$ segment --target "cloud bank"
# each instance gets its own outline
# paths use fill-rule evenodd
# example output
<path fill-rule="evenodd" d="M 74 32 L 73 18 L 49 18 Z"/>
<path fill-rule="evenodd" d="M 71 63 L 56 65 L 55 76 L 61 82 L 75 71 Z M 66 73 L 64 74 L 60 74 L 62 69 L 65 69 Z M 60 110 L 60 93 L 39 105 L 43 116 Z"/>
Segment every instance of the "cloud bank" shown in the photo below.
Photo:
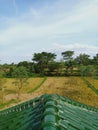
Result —
<path fill-rule="evenodd" d="M 26 8 L 24 11 L 18 7 L 22 4 L 18 1 L 13 0 L 13 5 L 17 15 L 12 15 L 11 17 L 7 17 L 7 13 L 6 12 L 6 16 L 1 17 L 0 22 L 1 22 L 0 29 L 0 51 L 1 59 L 3 59 L 2 57 L 10 56 L 12 55 L 17 56 L 15 55 L 22 57 L 18 59 L 21 59 L 25 57 L 27 53 L 29 56 L 31 52 L 31 54 L 43 50 L 44 47 L 46 51 L 52 48 L 54 48 L 52 50 L 62 51 L 66 49 L 69 50 L 74 50 L 78 53 L 88 53 L 91 55 L 98 53 L 98 40 L 97 36 L 98 32 L 98 25 L 97 27 L 98 19 L 98 14 L 97 16 L 98 8 L 98 0 L 86 0 L 81 0 L 74 2 L 72 1 L 70 2 L 63 0 L 52 1 L 47 3 L 43 2 L 42 4 L 37 1 L 35 2 L 36 6 L 32 3 L 27 2 L 28 10 Z"/>

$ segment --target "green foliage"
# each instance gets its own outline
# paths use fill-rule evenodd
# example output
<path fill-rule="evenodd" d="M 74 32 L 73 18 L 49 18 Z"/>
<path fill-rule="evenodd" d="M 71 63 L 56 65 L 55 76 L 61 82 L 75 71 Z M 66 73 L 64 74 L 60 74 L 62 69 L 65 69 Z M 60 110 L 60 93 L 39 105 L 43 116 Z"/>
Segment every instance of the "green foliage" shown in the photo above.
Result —
<path fill-rule="evenodd" d="M 28 72 L 28 76 L 31 77 L 34 71 L 34 64 L 30 62 L 25 61 L 19 62 L 17 65 L 17 67 L 22 67 L 20 66 L 25 67 L 26 71 Z"/>
<path fill-rule="evenodd" d="M 66 61 L 72 60 L 73 58 L 72 57 L 74 53 L 74 51 L 64 51 L 66 52 L 62 52 L 63 59 Z"/>
<path fill-rule="evenodd" d="M 32 93 L 42 86 L 42 85 L 46 80 L 48 78 L 45 77 L 40 84 L 36 86 L 33 90 L 31 90 L 27 93 Z"/>
<path fill-rule="evenodd" d="M 32 60 L 36 62 L 37 64 L 38 69 L 41 76 L 42 74 L 42 77 L 45 73 L 45 69 L 48 68 L 48 64 L 54 61 L 54 60 L 56 56 L 54 53 L 43 52 L 41 53 L 34 53 L 34 56 Z"/>
<path fill-rule="evenodd" d="M 20 72 L 19 75 L 16 74 L 15 70 L 21 67 L 24 67 L 26 72 L 29 77 L 34 77 L 34 75 L 39 76 L 60 76 L 64 75 L 68 76 L 75 75 L 92 75 L 96 74 L 96 78 L 98 78 L 98 54 L 96 54 L 92 60 L 88 54 L 82 54 L 78 55 L 75 59 L 74 57 L 73 59 L 74 51 L 69 50 L 67 51 L 61 53 L 61 54 L 63 57 L 63 62 L 61 61 L 55 61 L 56 57 L 56 54 L 54 53 L 48 52 L 34 53 L 33 58 L 32 57 L 33 62 L 23 61 L 22 61 L 17 64 L 11 63 L 13 64 L 6 64 L 0 65 L 0 68 L 1 66 L 4 73 L 3 72 L 3 77 L 11 78 L 15 77 L 16 79 L 16 75 L 19 76 L 21 76 Z"/>
<path fill-rule="evenodd" d="M 95 54 L 97 55 L 93 57 L 93 62 L 96 69 L 96 79 L 98 79 L 98 54 Z"/>
<path fill-rule="evenodd" d="M 89 82 L 89 81 L 84 78 L 82 78 L 89 88 L 93 90 L 91 91 L 94 91 L 98 96 L 98 89 L 96 89 L 96 87 Z"/>
<path fill-rule="evenodd" d="M 93 76 L 93 78 L 96 74 L 96 71 L 94 67 L 90 65 L 86 66 L 79 66 L 79 68 L 81 76 Z"/>
<path fill-rule="evenodd" d="M 21 78 L 19 79 L 23 78 L 27 78 L 28 76 L 28 74 L 25 67 L 21 66 L 20 67 L 16 67 L 13 72 L 13 77 L 15 78 L 19 78 L 17 79 Z"/>
<path fill-rule="evenodd" d="M 26 67 L 21 66 L 16 68 L 15 67 L 13 74 L 14 79 L 15 77 L 15 81 L 12 83 L 15 84 L 18 88 L 18 99 L 20 96 L 20 91 L 28 82 L 27 83 L 28 78 L 28 74 L 25 68 Z"/>
<path fill-rule="evenodd" d="M 80 54 L 80 55 L 76 57 L 75 62 L 79 65 L 89 65 L 90 61 L 89 57 L 91 57 L 89 55 L 85 54 Z"/>
<path fill-rule="evenodd" d="M 74 56 L 74 51 L 64 51 L 66 52 L 62 52 L 63 59 L 65 60 L 65 69 L 66 67 L 65 71 L 65 75 L 69 75 L 72 74 L 73 69 L 74 65 L 73 54 Z"/>
<path fill-rule="evenodd" d="M 98 54 L 95 54 L 97 55 L 93 57 L 93 59 L 94 63 L 98 65 Z"/>
<path fill-rule="evenodd" d="M 55 70 L 59 69 L 60 65 L 61 64 L 57 62 L 53 62 L 48 64 L 48 68 L 50 72 L 54 72 Z"/>

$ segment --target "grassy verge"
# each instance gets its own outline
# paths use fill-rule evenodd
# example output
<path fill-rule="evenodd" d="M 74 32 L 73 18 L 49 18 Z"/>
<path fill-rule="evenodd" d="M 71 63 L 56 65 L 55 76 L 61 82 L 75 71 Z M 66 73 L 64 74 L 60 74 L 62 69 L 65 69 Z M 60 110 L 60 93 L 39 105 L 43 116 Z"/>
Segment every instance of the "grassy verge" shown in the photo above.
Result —
<path fill-rule="evenodd" d="M 98 91 L 98 79 L 93 77 L 86 77 L 86 81 L 87 79 Z"/>
<path fill-rule="evenodd" d="M 13 99 L 11 99 L 11 100 L 5 103 L 1 104 L 0 105 L 0 109 L 4 108 L 5 107 L 9 106 L 13 103 L 17 103 L 17 101 Z"/>
<path fill-rule="evenodd" d="M 83 103 L 98 108 L 98 95 L 90 88 L 87 85 L 81 78 L 82 77 L 69 76 L 71 77 L 50 77 L 30 78 L 28 81 L 28 82 L 27 86 L 23 87 L 22 91 L 21 92 L 21 97 L 20 95 L 21 101 L 23 101 L 29 99 L 34 98 L 41 95 L 46 93 L 51 94 L 58 94 L 62 96 L 64 96 Z M 14 79 L 7 79 L 8 82 L 6 84 L 7 88 L 6 88 L 4 96 L 5 102 L 5 103 L 0 105 L 0 109 L 1 108 L 5 105 L 6 106 L 11 106 L 9 105 L 14 104 L 14 101 L 12 103 L 11 99 L 14 99 L 16 102 L 17 100 L 16 104 L 18 103 L 17 98 L 17 91 L 18 91 L 16 86 L 13 86 L 12 81 L 14 81 Z M 97 87 L 98 83 L 97 81 L 96 84 L 97 85 L 93 84 L 93 79 L 92 82 L 86 78 L 91 84 Z M 2 98 L 1 96 L 0 94 L 0 98 Z"/>
<path fill-rule="evenodd" d="M 98 89 L 96 89 L 96 87 L 89 82 L 89 81 L 84 78 L 82 78 L 90 89 L 92 89 L 92 91 L 94 91 L 98 96 Z"/>
<path fill-rule="evenodd" d="M 43 94 L 46 93 L 51 94 L 55 94 L 55 93 L 60 95 L 63 96 L 67 97 L 71 99 L 75 100 L 88 105 L 93 106 L 97 108 L 98 108 L 98 95 L 88 87 L 87 88 L 87 84 L 80 78 L 82 77 L 76 77 L 70 76 L 72 77 L 48 77 L 46 81 L 46 82 L 40 87 L 44 89 L 40 90 L 42 89 L 38 90 L 40 91 L 40 94 L 42 90 Z"/>
<path fill-rule="evenodd" d="M 29 91 L 28 92 L 28 93 L 32 93 L 42 86 L 42 85 L 46 80 L 48 78 L 45 77 L 40 84 L 36 86 L 36 87 Z"/>

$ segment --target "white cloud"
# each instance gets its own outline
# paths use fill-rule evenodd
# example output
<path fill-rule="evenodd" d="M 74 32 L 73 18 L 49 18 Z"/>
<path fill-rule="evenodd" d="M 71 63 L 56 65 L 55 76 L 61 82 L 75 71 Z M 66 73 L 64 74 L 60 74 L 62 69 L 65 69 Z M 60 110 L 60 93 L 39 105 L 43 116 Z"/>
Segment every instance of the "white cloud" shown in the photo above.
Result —
<path fill-rule="evenodd" d="M 66 16 L 64 17 L 63 15 L 62 19 L 58 19 L 60 18 L 58 17 L 57 21 L 52 21 L 52 19 L 50 19 L 54 16 L 55 18 L 55 12 L 52 17 L 50 15 L 46 15 L 46 14 L 41 12 L 39 15 L 39 11 L 30 8 L 30 12 L 27 14 L 26 15 L 25 19 L 26 21 L 25 22 L 19 17 L 20 20 L 18 20 L 18 23 L 16 18 L 16 24 L 14 19 L 11 22 L 12 26 L 10 26 L 2 31 L 0 33 L 0 44 L 11 44 L 15 42 L 19 43 L 18 42 L 31 39 L 32 40 L 36 38 L 45 37 L 45 38 L 48 36 L 52 37 L 54 35 L 58 35 L 69 34 L 69 35 L 73 33 L 80 33 L 91 30 L 98 30 L 97 26 L 98 18 L 97 11 L 98 13 L 98 7 L 97 9 L 98 2 L 95 0 L 93 1 L 92 1 L 87 5 L 86 6 L 84 1 L 84 7 L 77 6 L 77 8 L 73 10 L 75 11 L 69 13 L 69 16 L 64 15 Z M 48 23 L 46 22 L 46 23 L 44 26 L 43 23 L 44 21 L 47 21 L 47 18 L 51 20 L 48 20 L 53 22 L 51 23 L 52 22 Z M 17 6 L 15 0 L 13 0 L 13 3 L 17 11 Z M 40 20 L 42 21 L 39 21 L 40 25 L 39 23 L 38 25 L 38 20 Z M 38 19 L 37 19 L 34 17 L 38 17 Z M 47 13 L 49 11 L 48 9 Z M 45 15 L 44 17 L 42 16 Z M 28 20 L 26 20 L 27 19 L 28 17 Z M 45 9 L 44 11 L 46 11 Z M 37 21 L 37 25 L 36 23 Z M 57 15 L 56 16 L 57 18 Z M 30 22 L 31 21 L 33 22 Z"/>
<path fill-rule="evenodd" d="M 51 41 L 51 43 L 56 42 L 50 50 L 57 51 L 73 50 L 78 54 L 84 52 L 84 53 L 88 53 L 92 55 L 98 53 L 98 47 L 95 46 L 90 44 L 91 38 L 94 39 L 93 35 L 94 33 L 98 33 L 98 25 L 97 27 L 98 19 L 98 0 L 87 0 L 79 1 L 82 3 L 78 3 L 68 10 L 66 8 L 66 1 L 62 0 L 63 2 L 60 1 L 50 6 L 46 6 L 42 8 L 38 9 L 39 8 L 32 8 L 30 5 L 30 9 L 29 11 L 24 13 L 25 14 L 20 14 L 20 16 L 16 15 L 16 17 L 10 18 L 5 17 L 2 19 L 0 19 L 1 25 L 5 24 L 4 29 L 3 26 L 0 32 L 0 46 L 4 46 L 9 45 L 10 50 L 12 47 L 11 48 L 12 45 L 16 47 L 15 52 L 13 55 L 15 55 L 16 54 L 18 49 L 16 48 L 21 48 L 18 50 L 22 50 L 19 52 L 22 52 L 24 47 L 28 48 L 27 45 L 31 46 L 31 43 L 34 43 L 33 48 L 37 51 L 38 51 L 36 46 L 37 46 L 38 41 L 42 46 L 43 50 L 47 50 L 47 46 L 49 46 L 46 42 L 49 37 L 51 40 L 47 42 L 49 43 Z M 79 34 L 79 36 L 84 36 L 87 38 L 86 41 L 81 39 L 81 38 L 77 40 L 70 42 L 74 44 L 68 44 L 67 45 L 68 39 L 66 41 L 66 37 L 73 37 L 73 34 Z M 13 0 L 13 4 L 16 10 L 16 14 L 19 11 L 15 0 Z M 88 33 L 89 32 L 91 37 L 86 37 Z M 5 48 L 6 56 L 8 52 L 9 53 Z M 65 43 L 65 40 L 66 44 L 56 44 L 59 43 Z M 62 36 L 62 39 L 59 39 L 60 37 L 58 36 Z M 95 38 L 96 42 L 97 44 L 97 38 L 96 40 Z M 26 53 L 28 53 L 29 49 L 28 50 Z M 83 41 L 81 44 L 81 40 Z M 25 47 L 23 44 L 25 43 Z M 75 42 L 78 41 L 77 43 Z"/>
<path fill-rule="evenodd" d="M 52 48 L 50 50 L 54 51 L 58 53 L 62 53 L 61 52 L 70 50 L 74 51 L 76 55 L 79 55 L 81 53 L 89 54 L 89 55 L 93 56 L 97 54 L 98 52 L 98 46 L 86 44 L 79 43 L 67 44 L 54 43 Z"/>

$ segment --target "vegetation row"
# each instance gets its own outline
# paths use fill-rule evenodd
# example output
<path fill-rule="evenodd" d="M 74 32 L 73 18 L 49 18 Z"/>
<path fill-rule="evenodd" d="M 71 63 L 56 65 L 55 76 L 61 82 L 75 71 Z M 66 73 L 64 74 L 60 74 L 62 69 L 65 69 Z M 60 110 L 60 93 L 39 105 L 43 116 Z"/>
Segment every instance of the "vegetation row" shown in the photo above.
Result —
<path fill-rule="evenodd" d="M 58 61 L 56 59 L 56 54 L 54 53 L 48 52 L 34 53 L 32 60 L 32 62 L 24 61 L 22 61 L 17 64 L 11 63 L 13 64 L 0 64 L 0 88 L 2 103 L 4 102 L 4 95 L 6 87 L 6 85 L 5 85 L 7 81 L 5 80 L 8 78 L 12 78 L 14 79 L 12 83 L 13 85 L 17 86 L 18 90 L 18 98 L 19 98 L 21 93 L 21 89 L 28 84 L 28 79 L 30 79 L 32 77 L 36 77 L 57 76 L 77 76 L 88 77 L 88 76 L 92 77 L 97 80 L 98 78 L 98 54 L 97 54 L 92 58 L 87 54 L 81 54 L 75 58 L 74 57 L 74 51 L 66 51 L 61 53 L 62 57 L 62 60 Z M 36 90 L 43 84 L 46 79 L 45 77 L 42 82 L 36 86 L 37 87 L 29 91 L 29 93 L 30 93 Z M 98 90 L 93 86 L 89 83 L 88 83 L 90 88 L 98 94 Z M 73 81 L 70 81 L 70 85 L 71 83 Z M 87 84 L 87 81 L 86 82 Z"/>
<path fill-rule="evenodd" d="M 32 62 L 24 61 L 20 61 L 19 63 L 15 64 L 14 63 L 10 64 L 6 64 L 0 65 L 0 72 L 2 69 L 3 73 L 3 76 L 8 78 L 9 77 L 15 78 L 17 75 L 17 71 L 19 70 L 24 71 L 23 74 L 24 72 L 26 76 L 28 75 L 29 77 L 44 76 L 68 76 L 72 75 L 77 76 L 81 75 L 82 76 L 93 76 L 97 77 L 98 75 L 98 54 L 97 54 L 92 58 L 87 54 L 81 54 L 78 56 L 74 58 L 74 51 L 66 51 L 61 53 L 62 57 L 62 59 L 58 61 L 56 60 L 56 56 L 58 56 L 54 53 L 48 52 L 34 53 L 32 60 Z"/>

